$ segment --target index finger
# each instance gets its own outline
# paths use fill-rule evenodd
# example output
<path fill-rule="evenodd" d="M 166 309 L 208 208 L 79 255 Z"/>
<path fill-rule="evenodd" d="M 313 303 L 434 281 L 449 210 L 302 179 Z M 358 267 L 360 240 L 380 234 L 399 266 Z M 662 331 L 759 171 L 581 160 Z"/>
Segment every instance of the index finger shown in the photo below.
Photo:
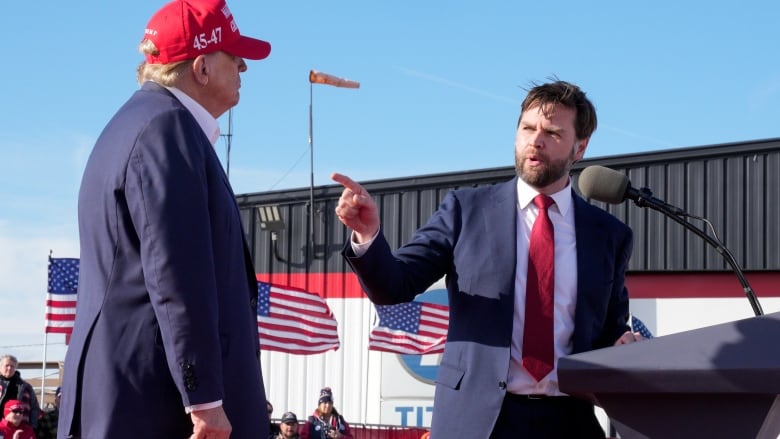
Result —
<path fill-rule="evenodd" d="M 359 194 L 363 192 L 362 186 L 361 186 L 349 177 L 345 175 L 337 173 L 333 173 L 331 176 L 332 180 L 342 185 L 356 194 Z"/>

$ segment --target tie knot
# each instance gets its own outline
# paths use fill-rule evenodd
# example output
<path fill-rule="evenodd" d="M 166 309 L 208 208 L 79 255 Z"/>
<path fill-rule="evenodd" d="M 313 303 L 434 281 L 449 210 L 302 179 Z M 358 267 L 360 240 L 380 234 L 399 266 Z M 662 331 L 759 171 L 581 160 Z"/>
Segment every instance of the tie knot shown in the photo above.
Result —
<path fill-rule="evenodd" d="M 550 206 L 554 204 L 554 200 L 548 196 L 543 194 L 539 194 L 533 199 L 533 203 L 541 210 L 547 210 Z"/>

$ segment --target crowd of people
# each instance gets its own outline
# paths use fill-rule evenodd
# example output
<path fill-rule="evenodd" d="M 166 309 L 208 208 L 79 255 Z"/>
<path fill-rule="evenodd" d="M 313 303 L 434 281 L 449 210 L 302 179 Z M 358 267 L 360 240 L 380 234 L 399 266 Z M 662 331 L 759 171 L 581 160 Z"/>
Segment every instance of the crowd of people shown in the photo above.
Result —
<path fill-rule="evenodd" d="M 32 386 L 22 379 L 17 367 L 19 362 L 13 355 L 3 355 L 0 359 L 0 385 L 2 389 L 0 396 L 0 409 L 3 413 L 3 418 L 0 422 L 0 439 L 56 439 L 60 400 L 62 395 L 62 387 L 56 387 L 53 402 L 50 407 L 40 409 L 36 394 Z M 320 391 L 315 409 L 305 421 L 300 421 L 296 413 L 289 411 L 283 413 L 278 423 L 271 421 L 269 427 L 269 439 L 347 439 L 353 437 L 348 423 L 335 407 L 332 389 L 324 386 Z M 271 402 L 267 401 L 267 418 L 272 419 L 274 408 Z M 31 410 L 36 407 L 36 414 Z"/>
<path fill-rule="evenodd" d="M 269 439 L 345 439 L 353 437 L 351 433 L 349 425 L 341 414 L 335 409 L 332 388 L 325 387 L 320 390 L 316 408 L 303 424 L 299 423 L 298 417 L 294 412 L 288 411 L 283 414 L 278 425 L 271 423 Z M 274 408 L 269 401 L 268 406 L 268 414 L 270 418 Z"/>
<path fill-rule="evenodd" d="M 15 356 L 7 354 L 0 356 L 0 410 L 4 414 L 0 424 L 0 437 L 4 439 L 56 439 L 59 410 L 59 404 L 61 397 L 61 387 L 56 388 L 53 405 L 42 411 L 37 396 L 32 386 L 22 378 L 20 373 L 17 369 L 19 364 L 18 360 Z"/>

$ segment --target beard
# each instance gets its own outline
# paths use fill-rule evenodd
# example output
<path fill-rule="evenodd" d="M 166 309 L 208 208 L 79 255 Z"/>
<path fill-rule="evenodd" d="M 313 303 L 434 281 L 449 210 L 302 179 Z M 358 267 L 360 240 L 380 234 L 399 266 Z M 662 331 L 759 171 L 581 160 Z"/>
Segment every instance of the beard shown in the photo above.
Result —
<path fill-rule="evenodd" d="M 568 157 L 556 160 L 548 160 L 547 157 L 537 152 L 537 157 L 543 159 L 543 165 L 532 168 L 530 170 L 526 169 L 524 165 L 527 159 L 519 153 L 515 152 L 515 162 L 516 174 L 526 183 L 535 188 L 544 188 L 556 182 L 562 178 L 568 175 L 573 164 L 576 149 L 576 145 L 572 148 Z"/>

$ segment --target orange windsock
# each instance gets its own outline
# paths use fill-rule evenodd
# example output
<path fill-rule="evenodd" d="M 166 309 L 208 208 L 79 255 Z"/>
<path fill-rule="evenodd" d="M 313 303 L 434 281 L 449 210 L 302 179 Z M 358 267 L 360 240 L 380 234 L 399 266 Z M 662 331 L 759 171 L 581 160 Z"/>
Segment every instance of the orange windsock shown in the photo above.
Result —
<path fill-rule="evenodd" d="M 360 87 L 360 83 L 356 81 L 351 80 L 337 77 L 326 73 L 311 70 L 309 75 L 309 79 L 310 83 L 314 83 L 330 85 L 338 87 L 347 88 L 354 88 L 356 89 Z"/>

